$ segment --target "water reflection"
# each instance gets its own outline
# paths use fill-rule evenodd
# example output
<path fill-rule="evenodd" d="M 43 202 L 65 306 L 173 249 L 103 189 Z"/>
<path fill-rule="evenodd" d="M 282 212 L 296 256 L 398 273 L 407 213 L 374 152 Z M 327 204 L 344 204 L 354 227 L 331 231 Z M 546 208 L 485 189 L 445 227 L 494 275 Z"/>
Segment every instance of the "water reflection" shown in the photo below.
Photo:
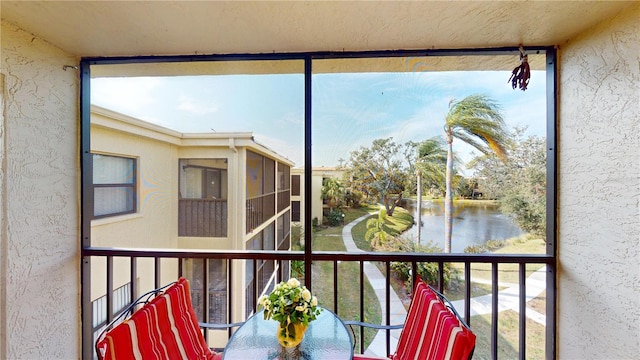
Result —
<path fill-rule="evenodd" d="M 475 203 L 466 202 L 454 204 L 454 216 L 452 242 L 452 252 L 462 253 L 466 246 L 483 244 L 489 240 L 499 240 L 518 236 L 524 233 L 510 218 L 500 212 L 498 205 L 483 202 Z M 430 241 L 444 250 L 444 206 L 443 202 L 422 201 L 422 214 L 421 243 L 425 244 Z M 418 219 L 416 201 L 407 201 L 405 208 L 412 213 L 417 224 Z M 417 226 L 415 225 L 403 235 L 413 239 L 417 238 Z"/>

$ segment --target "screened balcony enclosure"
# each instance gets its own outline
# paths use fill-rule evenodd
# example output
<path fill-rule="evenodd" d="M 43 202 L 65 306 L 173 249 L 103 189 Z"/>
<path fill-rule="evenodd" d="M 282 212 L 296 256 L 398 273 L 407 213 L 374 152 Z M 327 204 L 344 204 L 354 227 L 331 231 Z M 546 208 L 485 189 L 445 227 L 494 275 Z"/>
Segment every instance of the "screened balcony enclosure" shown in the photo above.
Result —
<path fill-rule="evenodd" d="M 344 320 L 401 325 L 403 313 L 394 309 L 409 306 L 412 280 L 419 275 L 448 296 L 477 336 L 476 358 L 556 358 L 555 126 L 555 49 L 546 47 L 490 49 L 304 53 L 135 58 L 86 58 L 82 60 L 83 288 L 83 359 L 92 357 L 94 337 L 127 303 L 141 294 L 185 276 L 192 282 L 192 299 L 202 322 L 240 323 L 257 311 L 257 299 L 291 277 L 299 277 L 324 306 Z M 103 198 L 93 196 L 95 168 L 93 153 L 128 159 L 135 163 L 134 205 L 129 213 L 95 216 L 91 212 Z M 454 141 L 448 144 L 446 131 L 455 105 L 476 95 L 499 113 L 500 137 L 486 138 L 482 129 L 453 126 Z M 355 353 L 372 352 L 381 357 L 393 352 L 398 333 L 354 327 Z M 510 77 L 525 51 L 532 72 L 527 91 L 512 88 Z M 222 349 L 234 330 L 203 330 L 210 346 Z M 525 197 L 536 215 L 535 227 L 523 222 L 513 204 Z M 498 157 L 497 148 L 505 150 L 506 160 Z M 451 236 L 445 233 L 450 218 Z M 477 115 L 475 121 L 490 121 Z M 518 195 L 504 189 L 519 189 Z"/>

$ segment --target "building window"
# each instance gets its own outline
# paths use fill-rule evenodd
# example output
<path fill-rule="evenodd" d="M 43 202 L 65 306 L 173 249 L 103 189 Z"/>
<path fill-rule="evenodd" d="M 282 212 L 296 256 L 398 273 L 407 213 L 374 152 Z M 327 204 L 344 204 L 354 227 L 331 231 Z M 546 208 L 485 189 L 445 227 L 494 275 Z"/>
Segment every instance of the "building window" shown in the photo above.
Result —
<path fill-rule="evenodd" d="M 302 221 L 300 219 L 301 214 L 300 213 L 300 201 L 292 201 L 291 206 L 291 212 L 292 216 L 291 220 L 294 222 L 298 222 Z"/>
<path fill-rule="evenodd" d="M 278 190 L 280 191 L 285 190 L 289 190 L 290 188 L 290 167 L 283 163 L 278 163 Z"/>
<path fill-rule="evenodd" d="M 300 175 L 292 175 L 291 178 L 291 195 L 294 196 L 300 196 Z"/>
<path fill-rule="evenodd" d="M 136 174 L 136 159 L 123 157 L 99 154 L 93 154 L 93 185 L 94 205 L 93 214 L 94 218 L 99 218 L 136 212 L 137 177 Z"/>

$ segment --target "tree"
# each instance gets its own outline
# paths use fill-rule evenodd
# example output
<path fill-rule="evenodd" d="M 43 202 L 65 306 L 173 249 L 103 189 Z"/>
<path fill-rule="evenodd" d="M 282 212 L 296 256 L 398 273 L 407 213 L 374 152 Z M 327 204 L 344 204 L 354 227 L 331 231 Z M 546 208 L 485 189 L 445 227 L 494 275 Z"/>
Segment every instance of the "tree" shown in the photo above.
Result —
<path fill-rule="evenodd" d="M 349 188 L 363 194 L 368 197 L 372 197 L 384 205 L 387 215 L 392 216 L 395 208 L 401 201 L 404 194 L 410 190 L 410 183 L 413 176 L 409 175 L 411 166 L 402 155 L 411 144 L 398 145 L 390 138 L 373 140 L 371 147 L 361 147 L 350 154 L 350 159 L 346 162 L 345 173 Z"/>
<path fill-rule="evenodd" d="M 429 188 L 444 183 L 447 157 L 447 151 L 444 143 L 440 137 L 433 137 L 422 142 L 417 145 L 417 153 L 416 170 L 419 171 L 423 182 L 423 188 Z"/>
<path fill-rule="evenodd" d="M 444 131 L 447 148 L 447 161 L 445 187 L 445 253 L 449 253 L 451 249 L 453 218 L 453 197 L 452 188 L 454 164 L 453 145 L 454 137 L 472 146 L 484 154 L 494 153 L 501 159 L 506 159 L 505 143 L 508 137 L 504 122 L 497 103 L 485 95 L 477 94 L 468 96 L 460 101 L 452 101 L 445 119 Z"/>
<path fill-rule="evenodd" d="M 502 162 L 493 155 L 483 155 L 474 159 L 468 166 L 474 169 L 484 193 L 499 200 L 502 212 L 514 219 L 521 229 L 530 233 L 544 237 L 546 233 L 546 139 L 535 136 L 523 137 L 524 129 L 516 128 L 513 133 L 511 141 L 507 143 L 507 150 L 510 154 L 508 161 Z"/>
<path fill-rule="evenodd" d="M 340 206 L 345 194 L 345 190 L 343 184 L 339 179 L 330 177 L 324 180 L 323 185 L 321 189 L 321 195 L 323 200 L 326 200 L 329 206 L 330 210 Z"/>

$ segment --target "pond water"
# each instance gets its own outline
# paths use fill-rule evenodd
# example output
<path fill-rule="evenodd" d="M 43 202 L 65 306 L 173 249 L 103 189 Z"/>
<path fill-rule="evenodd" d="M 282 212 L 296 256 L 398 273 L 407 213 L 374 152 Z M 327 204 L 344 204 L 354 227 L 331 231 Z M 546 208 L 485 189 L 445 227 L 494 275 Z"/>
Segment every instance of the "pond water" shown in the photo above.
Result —
<path fill-rule="evenodd" d="M 467 246 L 484 244 L 487 240 L 500 240 L 518 236 L 524 233 L 509 217 L 501 213 L 498 205 L 489 204 L 482 202 L 476 204 L 467 202 L 454 205 L 454 215 L 452 241 L 451 247 L 453 253 L 462 253 Z M 444 249 L 444 202 L 422 201 L 422 226 L 420 243 L 425 244 L 429 242 Z M 417 201 L 407 200 L 404 206 L 414 217 L 414 222 L 418 222 L 417 209 Z M 413 239 L 417 238 L 417 226 L 415 225 L 402 235 Z"/>

